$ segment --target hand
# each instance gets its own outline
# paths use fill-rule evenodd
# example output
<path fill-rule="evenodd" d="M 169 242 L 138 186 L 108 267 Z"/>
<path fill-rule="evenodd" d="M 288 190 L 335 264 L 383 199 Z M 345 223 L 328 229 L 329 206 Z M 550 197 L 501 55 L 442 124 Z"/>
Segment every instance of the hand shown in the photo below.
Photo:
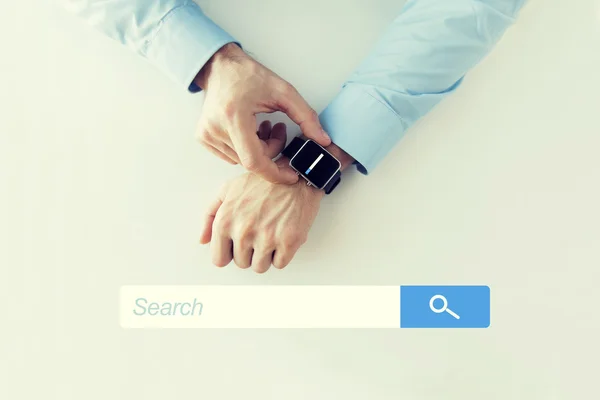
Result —
<path fill-rule="evenodd" d="M 205 91 L 205 100 L 198 129 L 199 140 L 209 150 L 222 159 L 233 164 L 241 163 L 247 170 L 271 182 L 292 184 L 298 180 L 297 175 L 288 168 L 281 168 L 271 160 L 282 150 L 285 143 L 285 137 L 275 136 L 269 140 L 264 140 L 263 132 L 257 132 L 255 114 L 260 113 L 281 111 L 287 114 L 301 129 L 305 136 L 314 140 L 323 146 L 329 145 L 331 141 L 320 125 L 317 114 L 300 95 L 293 86 L 253 59 L 235 44 L 229 44 L 220 49 L 204 67 L 196 78 L 195 83 Z"/>
<path fill-rule="evenodd" d="M 200 241 L 202 245 L 211 242 L 212 260 L 216 266 L 224 267 L 234 260 L 236 265 L 241 268 L 252 268 L 255 272 L 264 273 L 272 266 L 280 269 L 286 267 L 302 244 L 306 241 L 310 229 L 318 212 L 321 200 L 324 195 L 323 191 L 307 186 L 303 180 L 291 185 L 286 185 L 270 183 L 252 173 L 247 173 L 234 179 L 225 185 L 218 197 L 209 207 Z M 287 159 L 281 159 L 276 162 L 281 165 L 287 164 Z M 273 129 L 280 129 L 277 123 Z"/>

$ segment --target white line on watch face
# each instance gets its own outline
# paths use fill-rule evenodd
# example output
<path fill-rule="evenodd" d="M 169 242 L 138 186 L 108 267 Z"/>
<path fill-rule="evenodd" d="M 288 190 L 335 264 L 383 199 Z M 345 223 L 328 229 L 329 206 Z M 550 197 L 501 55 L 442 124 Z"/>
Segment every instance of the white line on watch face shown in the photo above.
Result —
<path fill-rule="evenodd" d="M 312 164 L 305 172 L 305 175 L 307 175 L 309 174 L 311 170 L 313 170 L 317 163 L 323 158 L 324 154 L 322 152 L 318 157 Z"/>

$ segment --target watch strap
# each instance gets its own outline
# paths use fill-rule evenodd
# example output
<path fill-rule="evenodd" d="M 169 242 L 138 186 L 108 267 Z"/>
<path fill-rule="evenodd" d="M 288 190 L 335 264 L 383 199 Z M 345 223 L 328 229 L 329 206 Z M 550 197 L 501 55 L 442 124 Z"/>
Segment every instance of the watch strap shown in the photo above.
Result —
<path fill-rule="evenodd" d="M 294 137 L 290 143 L 286 146 L 282 152 L 283 153 L 281 154 L 290 159 L 297 153 L 305 142 L 305 140 L 299 137 Z"/>
<path fill-rule="evenodd" d="M 340 182 L 341 180 L 341 173 L 339 170 L 326 185 L 323 189 L 327 195 L 331 193 Z"/>

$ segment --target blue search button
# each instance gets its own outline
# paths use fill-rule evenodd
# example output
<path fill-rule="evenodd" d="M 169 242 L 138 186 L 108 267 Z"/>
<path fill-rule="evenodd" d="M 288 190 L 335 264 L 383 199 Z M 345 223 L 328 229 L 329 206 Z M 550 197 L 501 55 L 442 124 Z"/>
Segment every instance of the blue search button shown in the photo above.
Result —
<path fill-rule="evenodd" d="M 401 328 L 487 328 L 490 324 L 490 288 L 486 286 L 400 286 L 400 324 Z"/>

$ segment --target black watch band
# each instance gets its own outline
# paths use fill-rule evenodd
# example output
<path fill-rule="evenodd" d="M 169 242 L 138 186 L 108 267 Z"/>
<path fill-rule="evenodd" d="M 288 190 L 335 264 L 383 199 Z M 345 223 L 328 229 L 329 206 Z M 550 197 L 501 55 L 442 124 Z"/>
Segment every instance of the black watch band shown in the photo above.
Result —
<path fill-rule="evenodd" d="M 323 189 L 324 190 L 326 194 L 330 194 L 340 182 L 341 180 L 341 173 L 342 172 L 338 171 L 336 173 L 326 185 Z"/>
<path fill-rule="evenodd" d="M 286 146 L 282 152 L 282 155 L 290 159 L 298 152 L 305 142 L 305 140 L 299 137 L 294 137 L 290 143 Z M 341 172 L 337 171 L 335 175 L 328 182 L 323 189 L 326 194 L 330 194 L 341 181 Z"/>
<path fill-rule="evenodd" d="M 297 153 L 305 142 L 305 140 L 299 137 L 294 137 L 290 143 L 283 149 L 282 154 L 286 157 L 290 159 Z"/>

